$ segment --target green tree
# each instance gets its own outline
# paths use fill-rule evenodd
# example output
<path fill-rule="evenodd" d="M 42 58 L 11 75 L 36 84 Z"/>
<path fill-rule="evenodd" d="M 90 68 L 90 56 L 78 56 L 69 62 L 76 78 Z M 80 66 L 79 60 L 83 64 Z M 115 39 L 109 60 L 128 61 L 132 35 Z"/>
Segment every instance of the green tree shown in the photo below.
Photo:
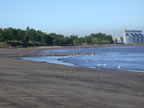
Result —
<path fill-rule="evenodd" d="M 26 33 L 24 30 L 18 29 L 17 30 L 17 40 L 20 41 L 24 41 L 24 40 Z"/>
<path fill-rule="evenodd" d="M 44 40 L 45 40 L 46 45 L 53 45 L 53 40 L 54 38 L 48 35 L 46 35 Z"/>
<path fill-rule="evenodd" d="M 0 29 L 0 41 L 5 41 L 4 36 L 4 31 Z"/>

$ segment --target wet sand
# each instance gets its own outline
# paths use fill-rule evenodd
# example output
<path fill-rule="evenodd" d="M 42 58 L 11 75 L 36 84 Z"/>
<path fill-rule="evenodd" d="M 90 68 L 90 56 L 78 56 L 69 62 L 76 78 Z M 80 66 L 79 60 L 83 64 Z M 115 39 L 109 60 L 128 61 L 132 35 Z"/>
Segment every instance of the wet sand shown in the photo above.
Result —
<path fill-rule="evenodd" d="M 95 69 L 91 69 L 83 67 L 75 67 L 67 66 L 52 64 L 41 62 L 37 62 L 20 60 L 13 57 L 27 55 L 29 51 L 45 49 L 50 49 L 45 47 L 43 48 L 26 48 L 12 49 L 0 48 L 0 104 L 0 108 L 144 108 L 144 73 L 136 72 L 131 72 L 116 70 Z M 57 48 L 64 48 L 62 47 L 54 47 Z M 70 47 L 63 47 L 66 48 L 72 48 Z"/>

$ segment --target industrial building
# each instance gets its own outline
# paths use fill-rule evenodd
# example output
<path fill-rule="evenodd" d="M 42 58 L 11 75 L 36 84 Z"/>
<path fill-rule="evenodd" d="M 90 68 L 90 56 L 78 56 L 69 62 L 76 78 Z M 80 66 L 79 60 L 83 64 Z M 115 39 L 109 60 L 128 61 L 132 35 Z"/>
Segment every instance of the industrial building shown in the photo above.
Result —
<path fill-rule="evenodd" d="M 119 43 L 117 44 L 123 43 L 123 37 L 117 36 L 112 36 L 112 38 L 115 44 L 116 42 L 116 44 Z"/>
<path fill-rule="evenodd" d="M 144 35 L 141 30 L 126 30 L 125 28 L 124 32 L 123 41 L 125 44 L 132 43 L 144 43 Z"/>

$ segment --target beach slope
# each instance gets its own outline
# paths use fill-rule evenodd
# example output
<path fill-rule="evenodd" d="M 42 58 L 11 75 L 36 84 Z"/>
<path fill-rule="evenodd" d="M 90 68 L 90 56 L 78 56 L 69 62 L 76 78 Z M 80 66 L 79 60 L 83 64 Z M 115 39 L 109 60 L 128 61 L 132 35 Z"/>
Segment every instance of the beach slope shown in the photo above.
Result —
<path fill-rule="evenodd" d="M 14 58 L 16 56 L 20 56 L 26 54 L 30 51 L 38 49 L 34 48 L 12 49 L 6 49 L 2 48 L 4 49 L 0 49 L 0 108 L 144 108 L 144 73 L 134 72 L 129 72 L 117 70 L 93 69 L 82 67 L 74 67 L 59 65 L 40 62 L 26 61 Z"/>

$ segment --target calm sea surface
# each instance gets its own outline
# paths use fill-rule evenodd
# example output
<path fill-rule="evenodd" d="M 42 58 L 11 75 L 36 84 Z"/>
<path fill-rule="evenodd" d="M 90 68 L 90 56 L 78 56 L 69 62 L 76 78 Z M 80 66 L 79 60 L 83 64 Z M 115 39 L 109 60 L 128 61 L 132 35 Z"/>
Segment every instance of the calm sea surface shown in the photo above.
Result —
<path fill-rule="evenodd" d="M 34 53 L 39 53 L 64 52 L 77 52 L 94 53 L 98 53 L 95 55 L 93 54 L 89 55 L 85 55 L 67 56 L 49 56 L 31 57 L 24 57 L 21 59 L 28 60 L 37 61 L 41 61 L 51 63 L 67 65 L 72 66 L 83 66 L 91 68 L 96 68 L 115 69 L 126 70 L 131 71 L 144 72 L 144 46 L 115 46 L 113 47 L 95 48 L 77 49 L 63 49 L 49 50 L 45 50 L 37 52 L 31 52 Z"/>

